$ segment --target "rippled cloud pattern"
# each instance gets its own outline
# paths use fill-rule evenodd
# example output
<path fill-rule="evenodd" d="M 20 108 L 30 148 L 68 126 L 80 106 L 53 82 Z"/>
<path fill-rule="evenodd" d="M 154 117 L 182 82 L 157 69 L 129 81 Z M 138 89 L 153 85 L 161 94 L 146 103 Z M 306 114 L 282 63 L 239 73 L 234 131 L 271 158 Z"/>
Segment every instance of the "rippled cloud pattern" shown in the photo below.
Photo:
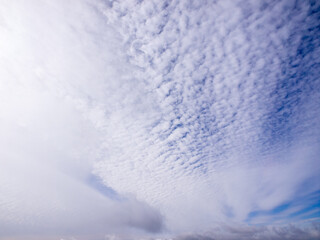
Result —
<path fill-rule="evenodd" d="M 320 237 L 320 120 L 320 5 L 318 1 L 290 1 L 239 0 L 211 1 L 202 0 L 148 1 L 134 0 L 30 1 L 14 0 L 0 4 L 0 100 L 0 164 L 0 227 L 0 239 L 27 237 L 78 239 L 180 239 L 316 239 Z"/>

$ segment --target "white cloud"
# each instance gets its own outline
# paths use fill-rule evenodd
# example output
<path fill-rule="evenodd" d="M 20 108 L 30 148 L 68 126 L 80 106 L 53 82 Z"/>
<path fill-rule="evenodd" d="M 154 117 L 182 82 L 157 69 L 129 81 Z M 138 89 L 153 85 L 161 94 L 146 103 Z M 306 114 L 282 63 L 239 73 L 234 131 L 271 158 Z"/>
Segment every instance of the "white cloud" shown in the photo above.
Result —
<path fill-rule="evenodd" d="M 139 228 L 148 231 L 159 231 L 162 226 L 162 219 L 160 214 L 149 206 L 130 197 L 126 197 L 119 201 L 112 200 L 88 185 L 87 180 L 91 173 L 93 164 L 101 155 L 101 133 L 98 128 L 100 123 L 99 119 L 108 113 L 101 110 L 104 104 L 110 105 L 110 110 L 114 106 L 105 100 L 114 102 L 118 96 L 108 96 L 118 85 L 122 78 L 121 72 L 115 69 L 121 60 L 116 50 L 119 46 L 116 35 L 112 29 L 105 24 L 105 20 L 97 10 L 96 3 L 61 1 L 53 3 L 49 1 L 33 2 L 14 1 L 1 4 L 2 19 L 1 30 L 3 37 L 0 44 L 1 48 L 0 117 L 1 136 L 0 203 L 0 238 L 9 235 L 31 235 L 38 234 L 46 236 L 61 234 L 99 234 L 107 232 L 128 231 L 132 228 Z M 116 64 L 111 63 L 115 58 Z"/>
<path fill-rule="evenodd" d="M 312 18 L 307 16 L 308 5 L 304 4 L 296 6 L 286 0 L 270 4 L 253 1 L 243 5 L 241 1 L 200 2 L 201 7 L 192 6 L 197 2 L 189 1 L 177 1 L 152 4 L 152 2 L 114 1 L 112 7 L 105 9 L 105 14 L 111 24 L 115 26 L 126 42 L 126 52 L 130 63 L 138 68 L 132 74 L 145 83 L 143 87 L 155 97 L 147 101 L 154 107 L 146 109 L 144 116 L 133 112 L 129 115 L 123 109 L 123 118 L 117 116 L 110 132 L 114 131 L 117 138 L 112 140 L 113 144 L 108 140 L 109 157 L 95 165 L 97 173 L 104 179 L 106 184 L 122 192 L 132 192 L 161 209 L 167 217 L 168 225 L 174 229 L 201 229 L 212 226 L 212 221 L 225 219 L 225 204 L 229 204 L 234 219 L 244 221 L 250 212 L 257 209 L 268 210 L 294 198 L 303 182 L 317 175 L 318 169 L 311 170 L 308 166 L 314 166 L 317 159 L 316 140 L 306 137 L 314 142 L 310 149 L 304 143 L 305 137 L 295 131 L 302 122 L 310 124 L 310 120 L 299 120 L 300 108 L 309 104 L 303 101 L 287 110 L 293 112 L 290 122 L 292 131 L 283 134 L 291 135 L 294 140 L 290 145 L 272 136 L 272 131 L 281 136 L 283 130 L 272 125 L 278 116 L 273 112 L 279 101 L 276 95 L 278 80 L 282 73 L 281 63 L 289 57 L 288 51 L 295 51 L 299 46 L 299 38 L 303 35 L 304 27 L 303 20 Z M 281 48 L 284 42 L 293 42 L 286 48 Z M 316 114 L 317 110 L 308 110 L 311 114 Z M 310 188 L 302 194 L 311 193 Z M 282 89 L 285 93 L 292 89 Z M 302 129 L 309 131 L 309 126 Z M 312 190 L 318 189 L 313 185 Z"/>
<path fill-rule="evenodd" d="M 210 229 L 226 221 L 244 222 L 252 211 L 269 211 L 284 203 L 309 194 L 320 188 L 316 183 L 318 173 L 319 137 L 318 82 L 310 80 L 316 55 L 312 52 L 306 57 L 295 56 L 308 29 L 314 22 L 314 16 L 307 15 L 310 7 L 306 3 L 249 1 L 245 4 L 241 1 L 91 1 L 23 2 L 19 0 L 0 5 L 0 30 L 3 37 L 0 41 L 0 105 L 1 149 L 0 190 L 0 222 L 5 223 L 9 233 L 14 231 L 13 224 L 22 223 L 19 232 L 36 230 L 41 226 L 55 226 L 50 231 L 77 229 L 87 226 L 91 230 L 127 232 L 130 226 L 156 232 L 162 228 L 162 218 L 155 208 L 164 216 L 168 232 L 175 233 Z M 102 195 L 85 182 L 92 172 L 101 178 L 103 183 L 128 200 L 118 202 Z M 273 222 L 272 216 L 258 216 L 265 222 Z M 310 76 L 303 73 L 304 68 L 309 70 Z"/>

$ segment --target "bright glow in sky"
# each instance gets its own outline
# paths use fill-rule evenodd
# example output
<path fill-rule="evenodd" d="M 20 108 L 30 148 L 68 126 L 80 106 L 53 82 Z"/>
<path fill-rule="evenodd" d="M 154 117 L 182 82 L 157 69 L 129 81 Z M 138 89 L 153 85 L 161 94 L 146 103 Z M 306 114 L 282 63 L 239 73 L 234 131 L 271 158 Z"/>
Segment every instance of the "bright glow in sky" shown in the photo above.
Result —
<path fill-rule="evenodd" d="M 143 239 L 206 240 L 225 239 L 320 239 L 320 52 L 320 1 L 210 0 L 126 0 L 122 1 L 104 0 L 3 0 L 0 6 L 0 240 L 52 240 L 104 239 L 108 240 Z"/>

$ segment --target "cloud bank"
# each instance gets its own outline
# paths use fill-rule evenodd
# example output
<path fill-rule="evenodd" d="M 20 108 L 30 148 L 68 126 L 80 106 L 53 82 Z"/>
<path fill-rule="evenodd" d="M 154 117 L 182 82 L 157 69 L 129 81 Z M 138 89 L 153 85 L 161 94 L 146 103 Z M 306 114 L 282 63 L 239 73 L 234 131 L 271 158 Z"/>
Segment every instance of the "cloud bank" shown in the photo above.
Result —
<path fill-rule="evenodd" d="M 90 104 L 90 97 L 98 98 L 102 103 L 104 98 L 104 80 L 115 78 L 114 72 L 108 70 L 110 63 L 115 57 L 112 53 L 116 43 L 111 46 L 102 43 L 112 35 L 112 29 L 106 26 L 104 18 L 94 9 L 98 8 L 86 2 L 68 2 L 60 1 L 53 3 L 49 1 L 33 2 L 14 1 L 1 4 L 1 36 L 1 70 L 0 97 L 1 115 L 0 120 L 1 132 L 0 207 L 0 239 L 9 234 L 20 236 L 70 234 L 102 234 L 106 231 L 125 232 L 133 228 L 152 232 L 162 230 L 162 217 L 159 212 L 144 202 L 138 201 L 132 196 L 122 196 L 120 200 L 114 200 L 98 189 L 99 178 L 95 183 L 90 180 L 92 165 L 100 156 L 100 140 L 102 135 L 91 120 L 90 114 L 85 110 Z M 109 43 L 117 41 L 114 36 Z"/>
<path fill-rule="evenodd" d="M 146 232 L 182 235 L 176 239 L 293 239 L 301 234 L 301 239 L 317 238 L 320 229 L 298 225 L 276 226 L 312 219 L 311 223 L 319 221 L 319 183 L 320 127 L 319 34 L 319 4 L 315 1 L 188 1 L 31 1 L 27 3 L 17 0 L 0 4 L 0 64 L 0 144 L 0 226 L 0 236 L 37 235 L 50 236 L 58 234 L 66 235 L 119 234 L 134 236 Z M 238 228 L 238 224 L 249 224 Z"/>

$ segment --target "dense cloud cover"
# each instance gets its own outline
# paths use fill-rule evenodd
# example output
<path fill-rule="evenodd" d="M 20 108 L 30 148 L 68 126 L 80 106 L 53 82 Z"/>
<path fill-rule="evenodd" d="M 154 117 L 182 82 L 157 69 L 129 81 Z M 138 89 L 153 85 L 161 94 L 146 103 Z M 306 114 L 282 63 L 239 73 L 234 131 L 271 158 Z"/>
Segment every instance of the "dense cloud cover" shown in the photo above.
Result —
<path fill-rule="evenodd" d="M 155 238 L 155 234 L 162 239 L 315 239 L 319 237 L 320 195 L 320 73 L 320 32 L 319 28 L 320 6 L 318 1 L 259 1 L 255 0 L 199 1 L 101 1 L 62 1 L 13 0 L 0 3 L 0 145 L 0 237 L 55 239 L 60 236 L 75 236 L 74 239 L 116 239 Z"/>

